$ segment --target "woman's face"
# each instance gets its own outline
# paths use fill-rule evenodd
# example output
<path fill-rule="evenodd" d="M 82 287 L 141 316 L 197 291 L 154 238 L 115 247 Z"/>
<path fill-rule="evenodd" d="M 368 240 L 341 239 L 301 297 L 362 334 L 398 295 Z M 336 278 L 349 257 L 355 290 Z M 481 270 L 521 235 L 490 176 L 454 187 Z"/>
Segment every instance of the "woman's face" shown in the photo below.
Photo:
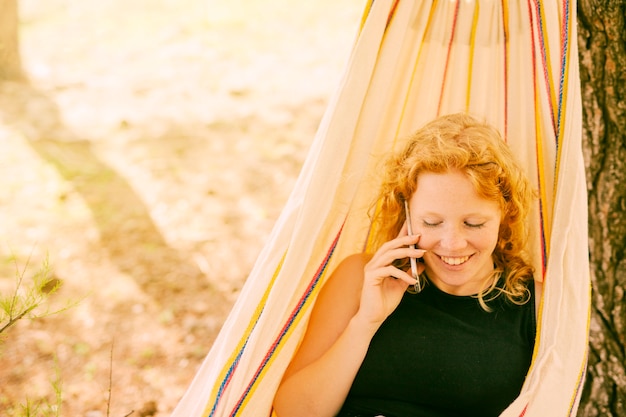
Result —
<path fill-rule="evenodd" d="M 421 235 L 418 247 L 427 251 L 423 256 L 428 276 L 432 283 L 445 292 L 457 295 L 471 295 L 476 294 L 487 285 L 493 268 L 492 254 L 497 244 L 501 213 L 498 203 L 480 197 L 466 175 L 456 169 L 441 174 L 431 173 L 423 173 L 418 176 L 417 190 L 409 201 L 413 232 Z"/>

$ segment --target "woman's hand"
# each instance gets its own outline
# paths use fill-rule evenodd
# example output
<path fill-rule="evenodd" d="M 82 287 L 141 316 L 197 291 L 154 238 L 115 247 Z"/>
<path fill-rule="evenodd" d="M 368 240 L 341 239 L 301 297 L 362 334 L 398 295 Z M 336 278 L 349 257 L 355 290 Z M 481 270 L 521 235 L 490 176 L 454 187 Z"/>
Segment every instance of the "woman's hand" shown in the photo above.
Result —
<path fill-rule="evenodd" d="M 397 238 L 383 244 L 366 265 L 364 269 L 364 279 L 359 310 L 355 317 L 367 323 L 379 326 L 396 308 L 409 285 L 414 285 L 417 281 L 411 274 L 392 265 L 394 261 L 410 257 L 421 258 L 426 251 L 419 249 L 415 249 L 410 245 L 415 245 L 419 240 L 420 235 L 408 236 L 406 224 L 400 232 Z M 424 266 L 418 263 L 419 273 L 423 272 Z"/>

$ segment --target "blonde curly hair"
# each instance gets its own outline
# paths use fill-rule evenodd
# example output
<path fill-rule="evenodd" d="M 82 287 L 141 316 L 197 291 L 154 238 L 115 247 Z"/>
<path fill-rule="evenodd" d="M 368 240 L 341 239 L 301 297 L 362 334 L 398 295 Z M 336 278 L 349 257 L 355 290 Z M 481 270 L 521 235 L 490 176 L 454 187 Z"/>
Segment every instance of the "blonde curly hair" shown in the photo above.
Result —
<path fill-rule="evenodd" d="M 381 245 L 397 236 L 405 221 L 404 201 L 409 199 L 416 190 L 418 177 L 422 172 L 443 173 L 455 169 L 465 173 L 473 184 L 480 197 L 499 203 L 502 215 L 497 244 L 492 255 L 495 267 L 493 283 L 477 295 L 484 309 L 489 310 L 485 302 L 495 298 L 502 293 L 511 301 L 517 304 L 524 304 L 529 298 L 528 282 L 532 280 L 534 270 L 527 260 L 526 249 L 527 233 L 526 218 L 534 193 L 527 178 L 500 134 L 495 128 L 464 113 L 458 113 L 437 118 L 420 129 L 408 138 L 404 148 L 387 159 L 382 170 L 382 184 L 372 210 L 372 220 L 373 224 L 370 249 L 377 250 Z M 406 269 L 408 260 L 402 260 L 398 266 Z"/>

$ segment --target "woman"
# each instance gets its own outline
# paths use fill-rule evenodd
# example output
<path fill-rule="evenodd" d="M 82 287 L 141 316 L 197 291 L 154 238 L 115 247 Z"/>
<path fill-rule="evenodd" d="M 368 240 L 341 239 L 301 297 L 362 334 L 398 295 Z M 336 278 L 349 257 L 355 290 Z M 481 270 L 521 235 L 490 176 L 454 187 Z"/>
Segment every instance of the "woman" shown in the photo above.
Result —
<path fill-rule="evenodd" d="M 463 113 L 442 117 L 428 124 L 413 135 L 402 150 L 387 161 L 373 222 L 374 253 L 355 254 L 342 261 L 323 288 L 315 305 L 304 339 L 286 371 L 274 400 L 275 413 L 280 417 L 331 416 L 498 416 L 519 393 L 531 361 L 535 332 L 532 268 L 525 258 L 525 218 L 532 195 L 529 184 L 505 143 L 495 129 Z M 410 268 L 410 258 L 419 259 L 415 273 Z"/>

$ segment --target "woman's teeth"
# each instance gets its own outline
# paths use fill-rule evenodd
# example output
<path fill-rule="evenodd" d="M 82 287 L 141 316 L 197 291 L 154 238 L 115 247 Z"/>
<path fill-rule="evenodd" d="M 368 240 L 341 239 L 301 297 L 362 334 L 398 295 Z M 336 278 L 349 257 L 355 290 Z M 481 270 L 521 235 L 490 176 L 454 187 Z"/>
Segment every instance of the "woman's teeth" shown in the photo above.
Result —
<path fill-rule="evenodd" d="M 460 265 L 464 263 L 468 260 L 469 260 L 470 256 L 458 257 L 448 257 L 440 256 L 441 260 L 445 263 L 454 266 Z"/>

